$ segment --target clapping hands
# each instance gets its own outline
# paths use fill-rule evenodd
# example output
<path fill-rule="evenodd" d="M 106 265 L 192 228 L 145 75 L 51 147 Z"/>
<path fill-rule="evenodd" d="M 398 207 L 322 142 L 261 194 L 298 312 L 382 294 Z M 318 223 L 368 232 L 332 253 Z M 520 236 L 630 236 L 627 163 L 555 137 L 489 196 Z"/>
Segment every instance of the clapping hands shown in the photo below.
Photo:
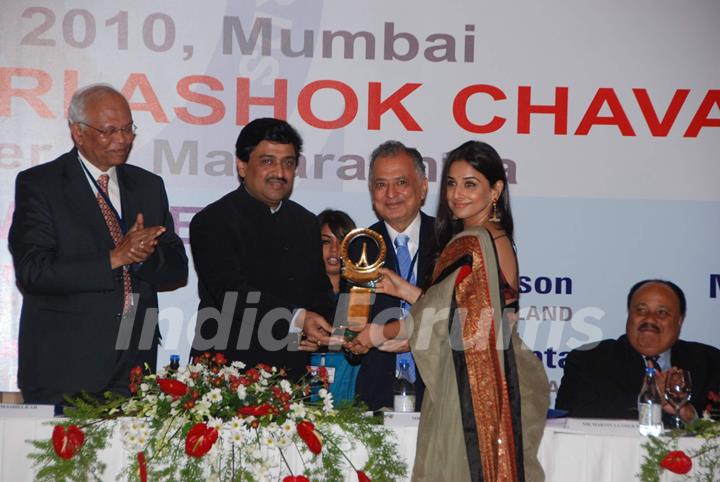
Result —
<path fill-rule="evenodd" d="M 122 266 L 137 263 L 141 263 L 147 261 L 154 252 L 159 242 L 158 238 L 167 230 L 164 226 L 159 226 L 145 227 L 143 214 L 138 212 L 135 222 L 129 231 L 122 237 L 120 241 L 114 249 L 110 251 L 110 258 L 112 270 Z"/>

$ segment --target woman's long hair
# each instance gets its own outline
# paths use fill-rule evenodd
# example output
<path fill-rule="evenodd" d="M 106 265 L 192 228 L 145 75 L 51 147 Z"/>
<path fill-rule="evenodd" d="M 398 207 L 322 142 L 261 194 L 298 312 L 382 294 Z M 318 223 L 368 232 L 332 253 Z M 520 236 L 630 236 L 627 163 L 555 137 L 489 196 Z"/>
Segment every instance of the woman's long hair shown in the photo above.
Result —
<path fill-rule="evenodd" d="M 465 161 L 487 178 L 491 187 L 499 180 L 503 182 L 503 189 L 497 201 L 497 213 L 500 218 L 500 225 L 512 243 L 513 241 L 513 220 L 511 211 L 507 177 L 502 160 L 493 147 L 486 143 L 478 141 L 468 141 L 448 153 L 446 157 L 441 176 L 441 186 L 437 213 L 434 228 L 435 235 L 436 257 L 454 235 L 464 230 L 462 220 L 454 219 L 447 200 L 447 182 L 450 166 L 457 161 Z"/>

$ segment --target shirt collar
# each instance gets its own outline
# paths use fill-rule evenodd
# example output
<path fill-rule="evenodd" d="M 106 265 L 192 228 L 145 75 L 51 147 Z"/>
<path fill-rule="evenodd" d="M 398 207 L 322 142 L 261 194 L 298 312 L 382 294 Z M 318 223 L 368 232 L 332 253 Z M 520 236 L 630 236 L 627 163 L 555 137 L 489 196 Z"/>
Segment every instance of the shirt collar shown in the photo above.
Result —
<path fill-rule="evenodd" d="M 395 238 L 400 234 L 406 234 L 409 238 L 409 249 L 411 253 L 417 250 L 419 244 L 421 220 L 420 212 L 418 212 L 413 220 L 407 228 L 401 233 L 397 231 L 386 222 L 385 221 L 385 226 L 388 232 L 390 239 L 394 247 Z"/>
<path fill-rule="evenodd" d="M 103 174 L 107 174 L 109 177 L 111 182 L 117 183 L 117 171 L 115 166 L 110 167 L 107 171 L 102 171 L 89 161 L 78 151 L 78 157 L 79 159 L 87 169 L 93 179 L 97 181 L 99 177 Z"/>
<path fill-rule="evenodd" d="M 659 354 L 658 353 L 657 367 L 660 371 L 664 371 L 672 367 L 671 356 L 671 348 Z M 647 368 L 647 360 L 643 357 L 644 364 Z"/>
<path fill-rule="evenodd" d="M 659 353 L 658 363 L 660 370 L 664 371 L 672 367 L 671 356 L 671 348 L 660 354 Z"/>

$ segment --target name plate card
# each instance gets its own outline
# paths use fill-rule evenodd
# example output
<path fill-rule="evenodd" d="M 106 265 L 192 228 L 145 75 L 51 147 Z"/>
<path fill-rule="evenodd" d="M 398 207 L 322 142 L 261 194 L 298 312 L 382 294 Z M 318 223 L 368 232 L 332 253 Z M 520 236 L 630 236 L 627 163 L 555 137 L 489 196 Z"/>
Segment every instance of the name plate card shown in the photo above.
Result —
<path fill-rule="evenodd" d="M 45 419 L 54 417 L 54 406 L 52 405 L 15 404 L 0 404 L 0 418 L 36 418 Z"/>
<path fill-rule="evenodd" d="M 383 422 L 385 426 L 396 427 L 417 427 L 419 424 L 420 416 L 420 412 L 402 412 L 386 411 L 382 413 L 384 418 Z"/>
<path fill-rule="evenodd" d="M 610 435 L 635 436 L 639 436 L 637 421 L 629 420 L 593 419 L 566 418 L 564 428 L 557 427 L 555 431 L 562 431 L 578 433 Z"/>

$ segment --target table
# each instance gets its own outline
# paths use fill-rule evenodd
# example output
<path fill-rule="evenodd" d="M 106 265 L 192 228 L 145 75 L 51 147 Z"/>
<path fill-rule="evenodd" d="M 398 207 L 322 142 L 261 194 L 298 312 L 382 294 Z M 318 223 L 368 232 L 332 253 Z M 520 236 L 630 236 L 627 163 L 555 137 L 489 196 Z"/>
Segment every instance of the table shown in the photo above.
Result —
<path fill-rule="evenodd" d="M 613 435 L 596 431 L 592 433 L 581 433 L 576 428 L 568 427 L 568 419 L 548 420 L 539 453 L 540 460 L 545 470 L 547 482 L 612 482 L 635 481 L 643 456 L 642 445 L 645 439 L 631 431 Z M 23 418 L 0 418 L 0 482 L 29 482 L 33 480 L 32 465 L 26 455 L 33 449 L 25 440 L 51 437 L 52 427 L 44 424 L 49 419 Z M 412 467 L 415 455 L 416 426 L 392 427 L 399 440 L 399 455 Z M 117 441 L 100 455 L 107 464 L 106 480 L 114 480 L 113 474 L 117 474 L 126 458 L 121 442 Z M 694 439 L 683 439 L 680 444 L 685 449 L 699 446 L 700 442 Z M 679 476 L 666 472 L 661 479 L 665 482 L 680 480 Z"/>
<path fill-rule="evenodd" d="M 630 430 L 619 429 L 616 434 L 601 428 L 614 421 L 603 420 L 599 421 L 588 420 L 582 421 L 591 424 L 598 421 L 599 429 L 581 431 L 576 428 L 568 427 L 574 419 L 556 419 L 547 422 L 539 452 L 539 458 L 546 474 L 546 482 L 605 482 L 636 481 L 644 456 L 642 446 L 646 441 L 645 437 L 639 435 L 634 428 Z M 701 445 L 701 441 L 693 438 L 682 438 L 679 443 L 679 448 L 685 450 L 697 448 Z M 666 482 L 684 480 L 681 476 L 665 471 L 660 481 Z M 625 424 L 632 423 L 627 421 L 616 421 Z"/>

